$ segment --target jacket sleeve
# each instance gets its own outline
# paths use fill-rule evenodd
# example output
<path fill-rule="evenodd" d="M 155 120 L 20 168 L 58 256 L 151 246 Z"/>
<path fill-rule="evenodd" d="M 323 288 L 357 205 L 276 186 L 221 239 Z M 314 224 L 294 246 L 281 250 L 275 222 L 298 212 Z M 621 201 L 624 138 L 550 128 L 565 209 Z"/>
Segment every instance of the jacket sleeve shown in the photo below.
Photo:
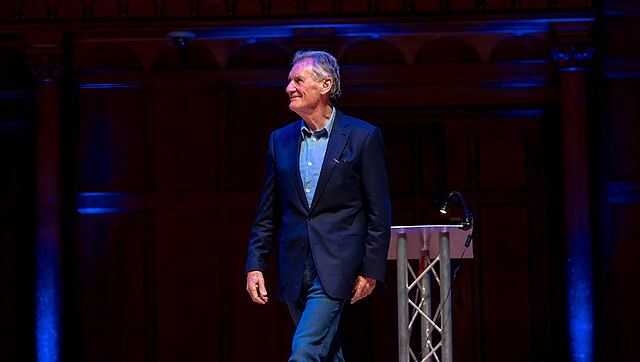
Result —
<path fill-rule="evenodd" d="M 382 135 L 378 128 L 374 128 L 367 136 L 364 146 L 361 163 L 361 176 L 363 204 L 367 220 L 367 235 L 365 241 L 365 256 L 360 275 L 377 279 L 380 283 L 384 284 L 384 277 L 386 269 L 388 250 L 390 241 L 391 209 L 388 180 Z"/>
<path fill-rule="evenodd" d="M 262 193 L 262 196 L 257 217 L 253 224 L 249 246 L 245 272 L 254 271 L 266 271 L 268 259 L 273 247 L 276 234 L 281 222 L 281 199 L 280 190 L 276 173 L 276 168 L 274 146 L 274 135 L 271 133 L 267 155 L 266 178 Z"/>

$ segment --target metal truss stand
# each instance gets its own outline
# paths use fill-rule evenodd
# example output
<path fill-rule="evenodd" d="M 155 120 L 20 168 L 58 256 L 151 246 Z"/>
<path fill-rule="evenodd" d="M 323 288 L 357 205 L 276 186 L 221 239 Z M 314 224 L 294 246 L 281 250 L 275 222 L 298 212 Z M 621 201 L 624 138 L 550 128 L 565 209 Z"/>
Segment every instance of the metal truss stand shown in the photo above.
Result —
<path fill-rule="evenodd" d="M 389 259 L 397 259 L 398 336 L 399 352 L 399 362 L 419 361 L 424 362 L 452 362 L 452 341 L 451 282 L 451 272 L 450 259 L 455 258 L 472 258 L 473 254 L 470 236 L 473 229 L 461 230 L 462 225 L 418 225 L 414 226 L 393 226 Z M 415 352 L 410 346 L 410 336 L 416 321 L 421 331 L 421 348 Z M 431 284 L 433 278 L 440 286 L 440 302 L 434 306 L 431 294 Z M 421 260 L 417 274 L 408 262 L 409 258 Z"/>

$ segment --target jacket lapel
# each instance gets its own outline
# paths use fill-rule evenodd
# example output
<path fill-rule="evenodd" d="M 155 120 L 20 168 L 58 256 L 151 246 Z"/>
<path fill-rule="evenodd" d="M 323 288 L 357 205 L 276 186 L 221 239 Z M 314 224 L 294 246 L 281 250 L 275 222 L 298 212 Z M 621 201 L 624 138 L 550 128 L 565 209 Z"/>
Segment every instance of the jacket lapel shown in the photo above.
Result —
<path fill-rule="evenodd" d="M 323 192 L 334 170 L 336 165 L 348 139 L 350 131 L 348 128 L 348 124 L 347 120 L 343 118 L 343 114 L 337 110 L 332 131 L 330 136 L 318 181 L 310 209 L 312 212 L 315 207 Z M 302 193 L 302 188 L 299 189 Z"/>
<path fill-rule="evenodd" d="M 301 136 L 301 125 L 302 119 L 298 122 L 296 122 L 294 127 L 291 127 L 291 131 L 287 138 L 287 142 L 285 146 L 285 151 L 288 156 L 289 173 L 293 184 L 300 201 L 307 210 L 309 207 L 306 197 L 303 191 L 303 187 L 299 169 L 299 164 Z"/>

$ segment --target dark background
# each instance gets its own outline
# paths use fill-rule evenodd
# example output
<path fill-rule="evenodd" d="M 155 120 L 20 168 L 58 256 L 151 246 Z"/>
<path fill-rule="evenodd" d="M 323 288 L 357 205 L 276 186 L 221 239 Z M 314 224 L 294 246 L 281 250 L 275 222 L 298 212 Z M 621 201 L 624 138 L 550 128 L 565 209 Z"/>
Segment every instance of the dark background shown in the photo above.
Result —
<path fill-rule="evenodd" d="M 299 49 L 331 50 L 342 66 L 343 97 L 337 107 L 380 127 L 385 137 L 395 225 L 438 222 L 438 207 L 450 190 L 460 190 L 475 215 L 474 259 L 463 263 L 452 291 L 455 361 L 640 361 L 638 272 L 640 195 L 640 1 L 415 0 L 165 0 L 0 1 L 0 361 L 85 361 L 284 361 L 289 354 L 292 326 L 285 305 L 271 301 L 265 308 L 251 303 L 245 291 L 244 264 L 251 223 L 257 210 L 264 173 L 264 156 L 270 132 L 298 118 L 288 110 L 285 89 L 292 54 Z M 341 333 L 347 361 L 397 361 L 396 262 L 388 262 L 388 288 L 345 310 Z M 186 30 L 196 36 L 183 45 L 167 33 Z M 272 269 L 266 282 L 274 292 L 276 275 Z M 39 313 L 43 305 L 53 305 L 53 314 Z M 42 337 L 57 336 L 49 345 Z"/>

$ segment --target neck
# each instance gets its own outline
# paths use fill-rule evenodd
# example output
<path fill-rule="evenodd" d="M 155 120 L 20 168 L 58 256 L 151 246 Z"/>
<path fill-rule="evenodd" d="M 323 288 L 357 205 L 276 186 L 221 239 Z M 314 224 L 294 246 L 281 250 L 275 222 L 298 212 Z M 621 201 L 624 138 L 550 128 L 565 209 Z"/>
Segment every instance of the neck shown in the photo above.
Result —
<path fill-rule="evenodd" d="M 300 114 L 309 129 L 312 131 L 320 130 L 326 126 L 330 119 L 333 111 L 333 107 L 329 104 L 323 106 L 316 109 L 310 113 L 306 114 Z"/>

